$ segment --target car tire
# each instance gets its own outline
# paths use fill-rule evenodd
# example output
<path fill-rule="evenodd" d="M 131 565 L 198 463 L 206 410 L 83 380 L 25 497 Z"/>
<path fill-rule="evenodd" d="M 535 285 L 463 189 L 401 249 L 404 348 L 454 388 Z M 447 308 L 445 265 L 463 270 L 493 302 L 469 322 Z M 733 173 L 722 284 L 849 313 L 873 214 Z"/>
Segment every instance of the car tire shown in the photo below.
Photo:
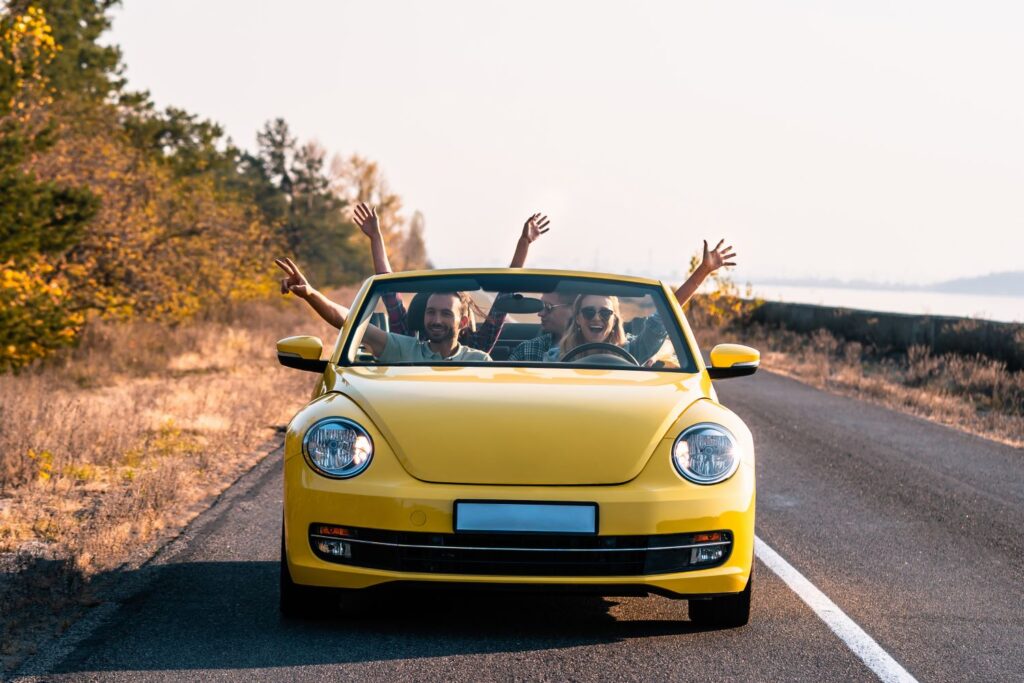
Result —
<path fill-rule="evenodd" d="M 750 608 L 752 591 L 752 575 L 744 590 L 737 594 L 698 600 L 689 600 L 689 611 L 690 621 L 697 626 L 711 628 L 734 628 L 746 625 L 749 621 Z"/>
<path fill-rule="evenodd" d="M 289 571 L 283 529 L 282 528 L 281 540 L 280 565 L 280 587 L 279 608 L 282 616 L 290 618 L 306 618 L 324 616 L 338 605 L 337 597 L 332 589 L 298 585 L 292 579 Z"/>

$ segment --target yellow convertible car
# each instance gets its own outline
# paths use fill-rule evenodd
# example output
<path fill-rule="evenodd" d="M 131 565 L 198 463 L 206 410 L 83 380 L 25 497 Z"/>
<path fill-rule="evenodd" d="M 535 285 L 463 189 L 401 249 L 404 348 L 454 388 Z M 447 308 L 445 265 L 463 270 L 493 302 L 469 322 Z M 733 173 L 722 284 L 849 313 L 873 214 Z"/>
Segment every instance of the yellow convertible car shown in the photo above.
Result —
<path fill-rule="evenodd" d="M 289 337 L 276 345 L 281 364 L 320 374 L 311 400 L 292 420 L 286 431 L 280 601 L 283 614 L 294 615 L 386 586 L 473 585 L 483 587 L 589 591 L 606 595 L 658 594 L 688 600 L 690 621 L 716 627 L 741 626 L 749 621 L 755 509 L 754 449 L 750 430 L 718 400 L 711 380 L 753 374 L 759 363 L 758 351 L 731 343 L 714 347 L 706 367 L 678 302 L 662 282 L 642 278 L 554 270 L 478 269 L 414 272 L 370 277 L 361 289 L 327 360 L 316 337 Z"/>

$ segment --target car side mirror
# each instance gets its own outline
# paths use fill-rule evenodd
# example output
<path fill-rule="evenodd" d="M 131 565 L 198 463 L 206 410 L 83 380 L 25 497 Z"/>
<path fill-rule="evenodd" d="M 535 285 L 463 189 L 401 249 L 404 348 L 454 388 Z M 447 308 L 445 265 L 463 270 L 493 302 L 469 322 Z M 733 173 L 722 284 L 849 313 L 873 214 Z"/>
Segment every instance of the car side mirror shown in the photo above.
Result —
<path fill-rule="evenodd" d="M 760 353 L 755 349 L 747 346 L 736 344 L 718 344 L 710 352 L 711 366 L 707 368 L 710 379 L 724 379 L 751 375 L 755 373 L 759 366 L 760 360 Z"/>
<path fill-rule="evenodd" d="M 323 348 L 322 342 L 318 337 L 304 336 L 288 337 L 277 342 L 277 353 L 279 362 L 286 367 L 320 373 L 326 370 L 329 361 L 320 359 Z"/>

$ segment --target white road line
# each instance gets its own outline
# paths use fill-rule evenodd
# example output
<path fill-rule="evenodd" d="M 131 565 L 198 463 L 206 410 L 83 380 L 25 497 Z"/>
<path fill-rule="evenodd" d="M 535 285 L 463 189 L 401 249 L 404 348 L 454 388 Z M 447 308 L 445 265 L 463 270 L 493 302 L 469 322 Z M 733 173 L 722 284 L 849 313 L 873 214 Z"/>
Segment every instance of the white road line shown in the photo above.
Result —
<path fill-rule="evenodd" d="M 847 646 L 884 682 L 917 683 L 916 679 L 897 662 L 831 600 L 759 537 L 755 537 L 755 556 L 784 581 Z"/>

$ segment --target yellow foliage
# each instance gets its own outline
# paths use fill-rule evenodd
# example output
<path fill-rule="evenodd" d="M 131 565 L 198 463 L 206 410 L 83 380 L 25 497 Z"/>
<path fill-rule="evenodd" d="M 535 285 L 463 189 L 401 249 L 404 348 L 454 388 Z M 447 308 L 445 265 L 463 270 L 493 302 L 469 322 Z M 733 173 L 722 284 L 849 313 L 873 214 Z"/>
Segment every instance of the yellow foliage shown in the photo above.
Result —
<path fill-rule="evenodd" d="M 0 124 L 9 124 L 27 141 L 45 130 L 48 147 L 34 149 L 18 169 L 44 184 L 87 190 L 99 199 L 99 208 L 68 251 L 58 255 L 17 254 L 12 261 L 0 261 L 0 372 L 21 367 L 75 342 L 87 321 L 87 314 L 116 319 L 142 318 L 176 322 L 205 310 L 271 294 L 274 287 L 272 257 L 277 251 L 277 237 L 251 198 L 234 195 L 212 173 L 177 176 L 173 168 L 134 145 L 120 113 L 112 104 L 79 98 L 68 92 L 55 102 L 41 71 L 60 50 L 42 10 L 32 5 L 21 14 L 0 13 L 0 57 L 5 75 L 0 81 Z"/>
<path fill-rule="evenodd" d="M 51 62 L 60 48 L 53 38 L 52 31 L 41 8 L 31 6 L 22 14 L 13 16 L 3 23 L 3 31 L 0 35 L 0 61 L 9 67 L 13 75 L 8 101 L 4 103 L 8 109 L 18 113 L 18 118 L 28 116 L 27 107 L 32 102 L 47 104 L 53 99 L 45 93 L 46 81 L 40 68 Z"/>
<path fill-rule="evenodd" d="M 45 357 L 53 350 L 71 344 L 85 323 L 85 316 L 80 312 L 69 309 L 68 285 L 62 275 L 54 276 L 54 267 L 41 256 L 18 265 L 11 261 L 0 263 L 0 371 L 20 367 L 34 360 Z"/>
<path fill-rule="evenodd" d="M 65 268 L 82 306 L 101 311 L 103 317 L 125 319 L 136 317 L 173 321 L 186 319 L 209 307 L 271 294 L 273 284 L 270 259 L 275 247 L 269 228 L 260 220 L 256 208 L 219 189 L 211 176 L 175 178 L 171 171 L 132 147 L 119 127 L 100 111 L 62 103 L 58 117 L 63 126 L 55 146 L 35 158 L 30 167 L 40 178 L 87 188 L 101 198 L 101 206 Z"/>
<path fill-rule="evenodd" d="M 99 471 L 96 467 L 89 464 L 82 464 L 80 465 L 71 465 L 65 468 L 62 474 L 77 481 L 84 482 L 92 481 L 98 478 Z"/>
<path fill-rule="evenodd" d="M 27 457 L 35 462 L 37 466 L 37 472 L 39 480 L 44 481 L 49 480 L 53 473 L 53 456 L 52 452 L 45 450 L 39 452 L 29 449 L 27 453 Z"/>

